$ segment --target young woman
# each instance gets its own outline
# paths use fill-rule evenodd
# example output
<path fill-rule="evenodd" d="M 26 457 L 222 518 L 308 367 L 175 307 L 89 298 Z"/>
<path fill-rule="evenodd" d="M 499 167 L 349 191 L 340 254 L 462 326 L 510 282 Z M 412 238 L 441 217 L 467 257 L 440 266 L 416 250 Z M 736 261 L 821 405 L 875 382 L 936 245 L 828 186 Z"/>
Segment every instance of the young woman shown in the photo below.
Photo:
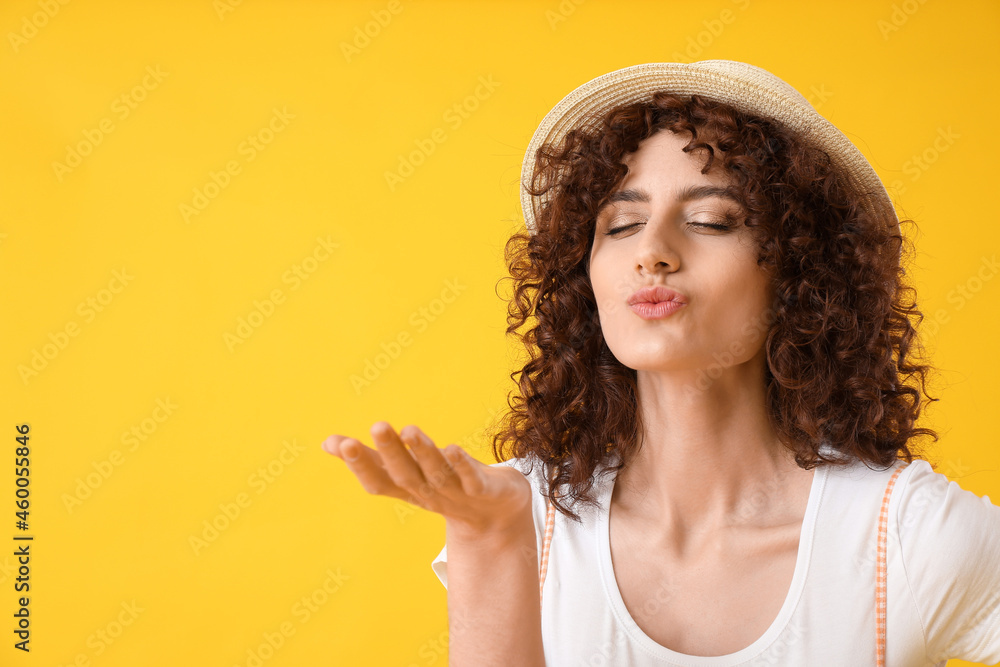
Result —
<path fill-rule="evenodd" d="M 916 307 L 900 264 L 903 235 L 885 188 L 860 152 L 791 87 L 761 68 L 730 61 L 640 64 L 596 78 L 571 93 L 545 117 L 529 146 L 523 171 L 522 200 L 528 232 L 511 238 L 508 257 L 515 288 L 509 311 L 509 334 L 534 321 L 522 338 L 532 356 L 520 373 L 520 392 L 492 442 L 498 464 L 484 466 L 455 445 L 440 449 L 414 425 L 397 432 L 384 421 L 372 426 L 373 449 L 340 434 L 328 437 L 324 449 L 342 458 L 368 492 L 403 499 L 445 516 L 448 541 L 432 566 L 448 590 L 451 665 L 856 665 L 931 666 L 953 659 L 1000 663 L 1000 509 L 934 471 L 913 440 L 936 432 L 916 426 L 928 366 L 914 361 Z"/>

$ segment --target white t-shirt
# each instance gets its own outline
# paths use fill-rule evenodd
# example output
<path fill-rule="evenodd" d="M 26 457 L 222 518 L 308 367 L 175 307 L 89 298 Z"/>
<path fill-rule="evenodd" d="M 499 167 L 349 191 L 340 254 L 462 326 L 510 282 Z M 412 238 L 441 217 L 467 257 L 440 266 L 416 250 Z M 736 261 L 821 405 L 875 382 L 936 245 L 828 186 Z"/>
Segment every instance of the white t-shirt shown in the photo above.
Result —
<path fill-rule="evenodd" d="M 874 665 L 876 649 L 875 589 L 878 519 L 886 484 L 900 461 L 887 471 L 873 471 L 859 461 L 847 467 L 817 466 L 803 522 L 793 578 L 783 606 L 768 629 L 752 644 L 732 654 L 708 657 L 682 654 L 657 644 L 639 628 L 627 610 L 618 589 L 610 555 L 608 509 L 614 482 L 612 472 L 594 474 L 600 510 L 577 505 L 583 523 L 576 523 L 556 511 L 542 599 L 542 632 L 546 664 L 550 667 L 620 665 L 643 667 L 733 667 L 749 665 L 787 665 L 821 667 Z M 942 667 L 949 658 L 995 665 L 1000 662 L 1000 508 L 933 471 L 927 461 L 915 460 L 898 476 L 888 505 L 886 667 Z M 492 465 L 511 465 L 525 473 L 533 487 L 533 511 L 539 555 L 542 550 L 546 511 L 542 465 L 535 465 L 530 474 L 523 458 Z M 432 569 L 446 587 L 446 546 L 432 562 Z M 656 604 L 656 582 L 650 582 L 650 604 Z"/>

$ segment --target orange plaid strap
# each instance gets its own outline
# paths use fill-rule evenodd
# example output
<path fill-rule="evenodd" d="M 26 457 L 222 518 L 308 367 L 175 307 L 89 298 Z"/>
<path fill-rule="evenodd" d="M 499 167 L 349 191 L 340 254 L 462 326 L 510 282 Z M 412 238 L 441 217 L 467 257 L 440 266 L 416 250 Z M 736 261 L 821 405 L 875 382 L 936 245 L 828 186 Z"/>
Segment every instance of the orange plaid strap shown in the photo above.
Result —
<path fill-rule="evenodd" d="M 551 501 L 547 500 L 547 512 L 544 536 L 544 541 L 541 559 L 539 576 L 540 588 L 540 604 L 547 569 L 549 550 L 552 535 L 555 509 Z"/>
<path fill-rule="evenodd" d="M 539 569 L 540 605 L 541 601 L 548 563 L 550 544 L 553 532 L 555 508 L 551 501 L 547 498 L 546 502 L 547 508 L 543 545 Z M 548 476 L 549 482 L 555 476 L 556 472 L 553 467 Z"/>
<path fill-rule="evenodd" d="M 888 511 L 889 502 L 892 490 L 899 475 L 908 464 L 904 464 L 895 470 L 888 483 L 882 501 L 879 518 L 877 551 L 876 590 L 876 640 L 876 667 L 885 667 L 886 623 L 886 591 L 887 573 L 886 558 L 887 550 L 886 546 Z"/>

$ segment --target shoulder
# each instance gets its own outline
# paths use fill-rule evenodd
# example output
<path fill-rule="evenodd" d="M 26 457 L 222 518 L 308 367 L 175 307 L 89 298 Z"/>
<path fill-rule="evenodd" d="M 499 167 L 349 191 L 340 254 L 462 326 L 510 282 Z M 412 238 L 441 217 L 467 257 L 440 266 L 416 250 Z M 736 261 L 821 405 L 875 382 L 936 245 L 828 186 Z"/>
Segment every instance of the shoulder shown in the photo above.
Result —
<path fill-rule="evenodd" d="M 925 631 L 929 655 L 937 659 L 962 659 L 992 664 L 1000 659 L 1000 508 L 991 502 L 989 496 L 980 497 L 933 469 L 927 461 L 919 460 L 910 464 L 900 476 L 892 515 L 895 520 L 905 578 Z"/>
<path fill-rule="evenodd" d="M 918 533 L 926 535 L 931 529 L 957 533 L 966 533 L 970 527 L 978 526 L 986 532 L 974 537 L 981 541 L 1000 539 L 1000 508 L 991 502 L 989 496 L 979 496 L 963 488 L 943 474 L 935 471 L 927 461 L 915 460 L 901 473 L 897 482 L 898 490 L 893 514 L 899 527 L 901 537 L 910 531 L 916 539 Z M 918 532 L 913 528 L 921 528 Z"/>
<path fill-rule="evenodd" d="M 871 508 L 874 500 L 885 501 L 889 517 L 896 523 L 901 535 L 916 526 L 923 526 L 921 533 L 926 536 L 931 528 L 959 532 L 970 522 L 985 522 L 989 532 L 993 529 L 1000 508 L 993 504 L 988 496 L 980 497 L 966 490 L 943 474 L 936 472 L 928 462 L 922 459 L 916 459 L 908 464 L 904 461 L 896 461 L 886 469 L 872 469 L 859 460 L 843 465 L 827 466 L 828 487 L 824 492 L 833 497 L 838 508 L 847 511 L 851 505 Z"/>
<path fill-rule="evenodd" d="M 987 496 L 979 497 L 937 471 L 923 458 L 910 462 L 896 461 L 886 469 L 873 469 L 860 460 L 824 466 L 827 479 L 822 493 L 825 504 L 830 504 L 839 542 L 862 536 L 868 545 L 868 536 L 881 520 L 886 520 L 890 578 L 898 573 L 901 589 L 918 617 L 928 657 L 936 663 L 953 658 L 992 665 L 1000 661 L 1000 509 Z"/>
<path fill-rule="evenodd" d="M 899 459 L 886 468 L 873 467 L 860 459 L 844 455 L 841 463 L 820 465 L 817 469 L 817 475 L 821 470 L 824 477 L 821 493 L 823 505 L 833 508 L 839 517 L 855 517 L 843 525 L 854 530 L 868 529 L 869 521 L 874 521 L 879 514 L 884 501 L 888 498 L 895 504 L 899 495 L 899 491 L 909 473 L 909 468 L 913 465 Z"/>

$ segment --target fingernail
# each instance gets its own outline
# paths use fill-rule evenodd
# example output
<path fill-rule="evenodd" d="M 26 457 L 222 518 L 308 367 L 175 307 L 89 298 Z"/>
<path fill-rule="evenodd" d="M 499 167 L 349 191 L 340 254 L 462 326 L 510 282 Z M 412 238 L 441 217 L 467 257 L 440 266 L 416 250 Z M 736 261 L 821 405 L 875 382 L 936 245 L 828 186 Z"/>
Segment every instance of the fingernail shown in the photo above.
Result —
<path fill-rule="evenodd" d="M 346 443 L 341 445 L 341 452 L 347 460 L 355 460 L 359 457 L 360 451 L 358 447 L 355 443 Z"/>

